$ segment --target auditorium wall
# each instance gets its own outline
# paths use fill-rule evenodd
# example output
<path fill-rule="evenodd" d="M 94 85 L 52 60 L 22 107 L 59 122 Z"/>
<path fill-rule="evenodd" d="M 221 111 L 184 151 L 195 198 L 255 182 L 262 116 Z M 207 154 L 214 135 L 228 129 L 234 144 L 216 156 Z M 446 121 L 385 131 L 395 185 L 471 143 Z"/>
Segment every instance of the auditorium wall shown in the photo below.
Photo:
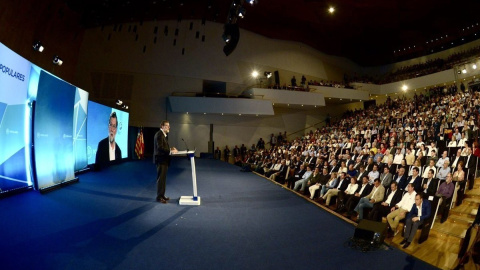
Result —
<path fill-rule="evenodd" d="M 194 27 L 192 31 L 188 30 L 189 21 L 180 22 L 178 37 L 174 33 L 178 21 L 146 22 L 141 26 L 139 24 L 123 25 L 121 31 L 113 26 L 86 30 L 80 53 L 76 76 L 74 83 L 79 85 L 90 92 L 90 99 L 113 107 L 117 98 L 122 100 L 129 106 L 131 126 L 157 127 L 162 119 L 170 119 L 172 126 L 172 145 L 183 146 L 182 138 L 201 152 L 206 152 L 209 138 L 210 123 L 214 128 L 214 139 L 216 146 L 234 142 L 250 144 L 273 132 L 292 132 L 304 129 L 310 125 L 324 120 L 326 113 L 320 110 L 302 110 L 298 108 L 275 108 L 275 116 L 235 116 L 179 114 L 169 113 L 166 97 L 170 95 L 194 95 L 202 92 L 203 79 L 226 82 L 226 95 L 237 96 L 247 89 L 267 82 L 251 78 L 251 71 L 258 70 L 262 75 L 264 71 L 279 71 L 281 83 L 290 84 L 291 77 L 295 75 L 299 85 L 302 73 L 309 79 L 343 80 L 343 70 L 354 70 L 359 67 L 347 59 L 325 55 L 301 43 L 270 39 L 241 29 L 241 39 L 236 49 L 228 58 L 222 51 L 224 43 L 221 37 L 223 29 L 223 24 L 208 22 L 203 27 L 200 21 L 193 21 Z M 196 29 L 205 34 L 205 42 L 195 38 Z M 169 31 L 167 36 L 162 32 L 167 24 Z M 186 48 L 183 56 L 181 48 Z M 157 25 L 157 34 L 153 33 Z"/>

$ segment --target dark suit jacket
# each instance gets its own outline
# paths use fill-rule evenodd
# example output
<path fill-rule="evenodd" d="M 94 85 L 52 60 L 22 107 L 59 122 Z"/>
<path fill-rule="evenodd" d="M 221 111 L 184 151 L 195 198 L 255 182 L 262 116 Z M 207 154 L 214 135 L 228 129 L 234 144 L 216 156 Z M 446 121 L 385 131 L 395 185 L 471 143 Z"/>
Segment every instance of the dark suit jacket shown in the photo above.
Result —
<path fill-rule="evenodd" d="M 98 145 L 96 155 L 95 164 L 97 168 L 105 167 L 106 166 L 110 163 L 109 150 L 109 138 L 107 137 L 99 142 Z M 122 156 L 121 154 L 121 150 L 117 144 L 115 142 L 115 161 L 117 161 L 121 160 Z"/>
<path fill-rule="evenodd" d="M 429 195 L 434 196 L 437 190 L 438 184 L 438 179 L 434 178 L 433 178 L 430 183 L 427 190 L 426 195 L 431 196 Z M 423 185 L 427 183 L 428 182 L 428 178 L 424 178 L 422 183 L 422 190 L 424 190 L 423 187 Z"/>
<path fill-rule="evenodd" d="M 154 163 L 157 165 L 169 165 L 170 163 L 170 149 L 168 141 L 162 130 L 160 130 L 155 134 L 154 139 Z"/>
<path fill-rule="evenodd" d="M 418 176 L 415 178 L 413 183 L 414 189 L 417 192 L 415 193 L 419 193 L 423 192 L 422 185 L 422 179 L 420 175 L 416 175 Z M 412 180 L 413 176 L 409 176 L 407 179 L 407 185 Z"/>
<path fill-rule="evenodd" d="M 423 221 L 431 216 L 431 206 L 430 202 L 426 199 L 423 199 L 422 206 L 422 215 L 420 218 L 421 221 Z M 418 205 L 414 204 L 411 209 L 407 216 L 407 218 L 411 218 L 419 216 L 418 215 L 418 211 L 417 206 Z"/>
<path fill-rule="evenodd" d="M 400 179 L 400 181 L 398 183 L 398 188 L 402 190 L 405 190 L 408 184 L 407 177 L 404 173 Z M 392 181 L 396 181 L 398 178 L 398 174 L 395 174 Z"/>
<path fill-rule="evenodd" d="M 345 177 L 342 182 L 339 177 L 338 182 L 336 186 L 334 187 L 337 188 L 342 191 L 345 191 L 350 183 L 350 179 L 349 177 Z M 340 183 L 341 181 L 341 184 Z"/>
<path fill-rule="evenodd" d="M 474 167 L 475 169 L 476 163 L 476 156 L 474 156 L 473 153 L 470 157 L 469 161 L 468 158 L 468 156 L 464 156 L 463 158 L 465 171 L 466 169 L 470 169 L 470 172 L 468 173 L 472 174 Z M 468 159 L 468 164 L 467 162 Z"/>
<path fill-rule="evenodd" d="M 360 193 L 360 197 L 363 197 L 369 194 L 370 194 L 371 190 L 373 189 L 373 185 L 371 184 L 367 184 L 363 191 L 362 192 L 361 194 L 360 192 L 362 188 L 362 184 L 360 184 L 355 192 L 356 193 Z"/>
<path fill-rule="evenodd" d="M 394 194 L 389 206 L 394 206 L 400 202 L 402 198 L 403 194 L 403 191 L 397 188 L 396 193 Z M 385 202 L 388 198 L 388 197 L 391 193 L 392 192 L 391 189 L 388 189 L 385 194 L 384 199 L 382 202 Z"/>

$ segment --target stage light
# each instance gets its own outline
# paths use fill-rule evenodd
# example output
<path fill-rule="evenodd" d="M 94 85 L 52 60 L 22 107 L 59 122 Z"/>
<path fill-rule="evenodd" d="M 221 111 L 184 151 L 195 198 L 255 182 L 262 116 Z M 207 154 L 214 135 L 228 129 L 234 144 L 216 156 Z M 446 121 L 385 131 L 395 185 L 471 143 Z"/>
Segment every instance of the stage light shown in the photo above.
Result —
<path fill-rule="evenodd" d="M 254 5 L 256 1 L 254 0 L 249 0 L 249 2 L 248 0 L 249 4 Z"/>
<path fill-rule="evenodd" d="M 225 32 L 222 36 L 222 37 L 225 42 L 226 43 L 228 44 L 229 43 L 231 39 L 231 35 L 230 35 L 226 33 Z"/>
<path fill-rule="evenodd" d="M 272 73 L 267 71 L 266 72 L 265 70 L 264 75 L 268 80 L 272 75 Z"/>
<path fill-rule="evenodd" d="M 462 73 L 465 74 L 467 73 L 467 71 L 465 67 L 462 69 Z"/>
<path fill-rule="evenodd" d="M 52 62 L 53 62 L 53 64 L 60 66 L 63 64 L 63 60 L 60 59 L 58 55 L 55 55 Z"/>
<path fill-rule="evenodd" d="M 244 17 L 246 13 L 246 12 L 245 8 L 241 7 L 240 6 L 238 13 L 238 17 L 240 18 L 244 18 Z"/>
<path fill-rule="evenodd" d="M 472 68 L 475 69 L 477 69 L 477 65 L 475 64 L 473 64 Z"/>
<path fill-rule="evenodd" d="M 461 74 L 461 70 L 459 68 L 457 71 L 457 74 Z"/>
<path fill-rule="evenodd" d="M 33 49 L 36 51 L 41 52 L 45 49 L 44 48 L 41 43 L 40 41 L 36 41 L 33 45 Z"/>
<path fill-rule="evenodd" d="M 407 91 L 408 90 L 408 86 L 407 85 L 403 85 L 402 88 L 403 91 Z"/>
<path fill-rule="evenodd" d="M 333 14 L 335 12 L 335 8 L 334 7 L 330 7 L 328 10 L 329 13 Z"/>
<path fill-rule="evenodd" d="M 117 100 L 116 103 L 116 105 L 121 106 L 123 103 L 123 101 L 119 100 Z"/>
<path fill-rule="evenodd" d="M 259 74 L 258 73 L 257 71 L 253 71 L 251 74 L 251 75 L 253 78 L 257 78 Z"/>

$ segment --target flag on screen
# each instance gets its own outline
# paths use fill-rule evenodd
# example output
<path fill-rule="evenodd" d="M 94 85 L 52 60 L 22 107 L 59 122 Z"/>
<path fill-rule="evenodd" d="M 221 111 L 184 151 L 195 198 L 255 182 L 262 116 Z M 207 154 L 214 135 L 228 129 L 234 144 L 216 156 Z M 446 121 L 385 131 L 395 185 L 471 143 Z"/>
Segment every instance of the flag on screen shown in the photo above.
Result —
<path fill-rule="evenodd" d="M 144 155 L 144 144 L 143 133 L 143 129 L 140 128 L 139 132 L 138 132 L 135 149 L 135 152 L 138 158 L 138 159 L 142 159 Z"/>

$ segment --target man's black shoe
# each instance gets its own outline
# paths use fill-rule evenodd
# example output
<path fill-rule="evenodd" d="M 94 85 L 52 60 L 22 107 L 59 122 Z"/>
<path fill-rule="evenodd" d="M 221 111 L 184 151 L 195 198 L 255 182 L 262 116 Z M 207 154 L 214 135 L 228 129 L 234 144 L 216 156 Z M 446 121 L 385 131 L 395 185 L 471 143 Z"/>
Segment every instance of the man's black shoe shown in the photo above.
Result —
<path fill-rule="evenodd" d="M 165 204 L 168 202 L 163 198 L 159 198 L 161 199 L 156 199 L 156 201 L 161 203 Z"/>
<path fill-rule="evenodd" d="M 404 240 L 401 241 L 403 242 L 400 242 L 400 245 L 404 245 L 407 241 L 405 238 Z"/>
<path fill-rule="evenodd" d="M 171 199 L 169 197 L 165 197 L 164 195 L 163 199 L 167 201 Z"/>

